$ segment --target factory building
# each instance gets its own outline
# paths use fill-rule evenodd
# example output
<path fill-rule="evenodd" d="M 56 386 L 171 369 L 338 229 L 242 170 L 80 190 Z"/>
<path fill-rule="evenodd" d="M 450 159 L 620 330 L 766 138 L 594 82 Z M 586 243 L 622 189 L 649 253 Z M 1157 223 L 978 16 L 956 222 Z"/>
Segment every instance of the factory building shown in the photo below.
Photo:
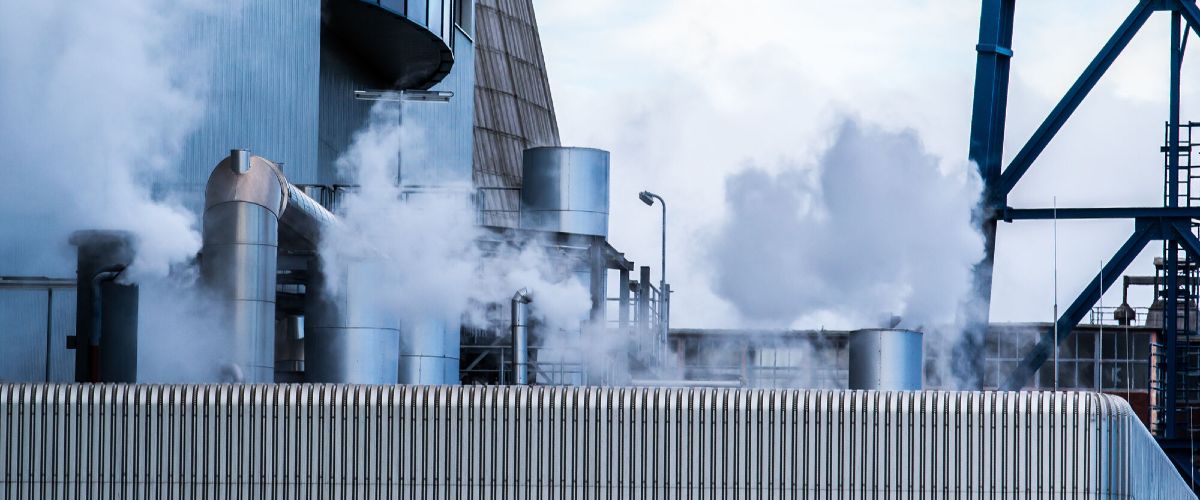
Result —
<path fill-rule="evenodd" d="M 662 498 L 1053 496 L 1195 498 L 1150 431 L 1160 424 L 1152 362 L 1163 316 L 1136 321 L 1130 310 L 1075 330 L 1047 386 L 1044 366 L 1028 388 L 1071 391 L 954 391 L 924 376 L 932 362 L 923 332 L 894 328 L 846 332 L 669 330 L 670 288 L 608 242 L 610 181 L 621 169 L 602 148 L 561 144 L 532 0 L 284 0 L 245 3 L 237 16 L 199 18 L 175 35 L 185 42 L 216 43 L 210 105 L 170 177 L 153 185 L 155 192 L 182 201 L 200 220 L 202 247 L 190 266 L 199 276 L 186 300 L 203 298 L 218 326 L 204 333 L 215 349 L 163 349 L 146 320 L 148 291 L 120 276 L 137 257 L 137 235 L 110 228 L 85 228 L 69 237 L 76 254 L 74 269 L 30 269 L 19 254 L 0 263 L 0 497 L 6 498 L 247 497 Z M 322 258 L 345 221 L 346 203 L 366 188 L 338 162 L 382 101 L 396 113 L 383 116 L 410 133 L 388 174 L 397 202 L 435 199 L 470 205 L 475 247 L 484 258 L 535 249 L 550 280 L 578 282 L 586 292 L 579 317 L 554 326 L 535 314 L 548 298 L 520 285 L 458 314 L 404 310 L 374 292 L 386 256 L 368 253 L 349 262 Z M 1043 335 L 1047 325 L 995 325 L 988 335 L 983 388 L 992 390 L 1028 344 L 1013 343 L 1013 329 Z M 202 369 L 180 373 L 183 360 Z"/>

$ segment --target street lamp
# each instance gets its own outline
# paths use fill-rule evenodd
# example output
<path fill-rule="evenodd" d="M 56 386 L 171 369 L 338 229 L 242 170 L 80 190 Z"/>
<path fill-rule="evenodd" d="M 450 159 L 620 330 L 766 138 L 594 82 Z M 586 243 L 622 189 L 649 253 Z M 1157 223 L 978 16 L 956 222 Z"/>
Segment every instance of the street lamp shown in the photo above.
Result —
<path fill-rule="evenodd" d="M 643 191 L 638 194 L 640 200 L 648 206 L 652 206 L 657 199 L 662 209 L 662 239 L 661 243 L 660 286 L 659 288 L 661 296 L 659 312 L 661 329 L 660 334 L 660 346 L 666 343 L 669 332 L 668 318 L 669 310 L 669 293 L 666 287 L 665 274 L 665 266 L 666 224 L 666 204 L 662 197 L 649 191 Z"/>

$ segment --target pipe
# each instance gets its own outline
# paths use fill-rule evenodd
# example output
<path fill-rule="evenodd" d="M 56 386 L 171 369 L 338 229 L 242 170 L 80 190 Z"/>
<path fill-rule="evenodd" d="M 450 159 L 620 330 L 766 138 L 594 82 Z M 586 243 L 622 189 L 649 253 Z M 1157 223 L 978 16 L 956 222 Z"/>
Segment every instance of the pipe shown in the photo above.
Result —
<path fill-rule="evenodd" d="M 218 294 L 223 302 L 222 319 L 227 325 L 214 334 L 223 336 L 228 349 L 226 359 L 210 359 L 216 381 L 232 379 L 252 383 L 268 383 L 274 381 L 274 333 L 277 257 L 279 249 L 315 252 L 322 227 L 334 221 L 333 215 L 288 182 L 276 164 L 237 148 L 214 168 L 206 184 L 201 269 L 202 281 Z"/>
<path fill-rule="evenodd" d="M 98 382 L 103 381 L 101 377 L 101 348 L 103 306 L 101 286 L 101 282 L 114 280 L 127 266 L 120 264 L 113 264 L 105 267 L 93 274 L 90 280 L 91 302 L 91 311 L 90 318 L 91 328 L 88 334 L 87 350 L 91 359 L 90 367 L 89 380 Z M 136 358 L 128 361 L 136 362 Z M 125 382 L 134 382 L 132 379 Z"/>
<path fill-rule="evenodd" d="M 528 339 L 529 305 L 533 299 L 526 288 L 522 288 L 513 295 L 511 303 L 511 319 L 513 359 L 512 364 L 514 385 L 529 385 L 528 368 Z"/>

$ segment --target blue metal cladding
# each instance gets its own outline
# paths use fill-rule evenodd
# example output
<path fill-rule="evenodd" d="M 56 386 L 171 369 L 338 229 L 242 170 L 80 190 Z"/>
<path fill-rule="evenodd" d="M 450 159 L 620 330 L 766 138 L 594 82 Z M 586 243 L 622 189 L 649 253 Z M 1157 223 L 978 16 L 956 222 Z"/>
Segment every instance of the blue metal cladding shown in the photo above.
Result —
<path fill-rule="evenodd" d="M 25 287 L 0 289 L 0 346 L 0 382 L 72 382 L 74 378 L 75 362 L 74 351 L 66 348 L 68 336 L 74 335 L 75 325 L 76 292 L 72 287 Z"/>
<path fill-rule="evenodd" d="M 317 168 L 317 108 L 319 85 L 321 3 L 308 0 L 280 0 L 265 2 L 239 2 L 240 13 L 220 16 L 215 22 L 203 20 L 190 24 L 186 39 L 212 47 L 210 74 L 198 76 L 209 81 L 209 91 L 203 121 L 186 142 L 179 180 L 189 192 L 199 197 L 211 169 L 234 147 L 243 148 L 282 164 L 286 176 L 295 183 L 315 183 Z"/>
<path fill-rule="evenodd" d="M 917 392 L 481 386 L 303 385 L 0 385 L 0 497 L 9 498 L 654 498 L 1110 498 L 1155 499 L 1196 498 L 1122 398 L 1092 393 L 1006 392 Z"/>
<path fill-rule="evenodd" d="M 315 182 L 322 184 L 347 184 L 353 181 L 340 175 L 337 170 L 336 159 L 348 149 L 354 132 L 364 126 L 373 102 L 353 99 L 353 91 L 358 90 L 388 88 L 387 83 L 375 76 L 367 69 L 356 64 L 350 54 L 340 46 L 331 44 L 321 47 L 318 140 L 318 171 Z"/>
<path fill-rule="evenodd" d="M 407 185 L 436 185 L 453 184 L 470 185 L 472 178 L 474 115 L 475 53 L 472 39 L 455 28 L 455 64 L 448 75 L 431 90 L 453 91 L 454 95 L 447 103 L 427 102 L 409 102 L 402 104 L 402 119 L 406 128 L 420 138 L 417 145 L 401 153 L 401 183 Z"/>
<path fill-rule="evenodd" d="M 48 319 L 47 314 L 48 293 L 46 289 L 0 289 L 0 301 L 3 305 L 0 309 L 0 339 L 4 347 L 0 349 L 0 381 L 42 381 L 45 376 Z"/>
<path fill-rule="evenodd" d="M 415 138 L 400 155 L 402 176 L 398 176 L 402 183 L 412 185 L 470 184 L 471 180 L 473 149 L 475 58 L 473 42 L 469 36 L 455 28 L 455 63 L 449 74 L 431 89 L 452 91 L 454 95 L 449 102 L 401 102 L 401 119 L 409 137 Z M 354 90 L 390 88 L 389 84 L 355 61 L 354 57 L 341 45 L 331 44 L 321 49 L 319 148 L 319 165 L 318 182 L 324 184 L 347 184 L 356 182 L 337 171 L 336 161 L 348 148 L 356 131 L 364 127 L 374 102 L 355 100 L 353 95 Z"/>

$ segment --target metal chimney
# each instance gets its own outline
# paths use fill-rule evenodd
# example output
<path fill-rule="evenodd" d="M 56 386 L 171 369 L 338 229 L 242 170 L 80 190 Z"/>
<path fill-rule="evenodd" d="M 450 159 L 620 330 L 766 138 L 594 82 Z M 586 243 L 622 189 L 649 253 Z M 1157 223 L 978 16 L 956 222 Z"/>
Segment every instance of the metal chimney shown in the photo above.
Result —
<path fill-rule="evenodd" d="M 277 257 L 280 248 L 303 251 L 315 251 L 321 228 L 335 220 L 330 213 L 286 180 L 276 164 L 243 150 L 234 150 L 211 173 L 206 187 L 202 237 L 201 273 L 204 284 L 219 293 L 223 301 L 220 313 L 227 326 L 212 334 L 222 336 L 228 348 L 221 359 L 210 360 L 221 375 L 214 381 L 258 383 L 268 383 L 274 380 L 275 309 Z M 281 243 L 281 234 L 287 235 Z"/>
<path fill-rule="evenodd" d="M 528 385 L 529 381 L 528 376 L 528 338 L 529 316 L 529 305 L 532 300 L 527 289 L 523 288 L 515 293 L 511 301 L 511 332 L 513 383 L 517 385 Z"/>
<path fill-rule="evenodd" d="M 922 332 L 898 329 L 865 329 L 852 332 L 849 337 L 849 388 L 869 390 L 921 390 L 923 385 L 923 355 Z"/>
<path fill-rule="evenodd" d="M 76 382 L 117 382 L 132 383 L 137 381 L 138 310 L 139 292 L 137 285 L 117 282 L 117 277 L 134 259 L 134 236 L 127 231 L 86 230 L 73 233 L 68 241 L 77 247 L 77 290 L 76 335 L 68 339 L 68 347 L 76 350 Z"/>

